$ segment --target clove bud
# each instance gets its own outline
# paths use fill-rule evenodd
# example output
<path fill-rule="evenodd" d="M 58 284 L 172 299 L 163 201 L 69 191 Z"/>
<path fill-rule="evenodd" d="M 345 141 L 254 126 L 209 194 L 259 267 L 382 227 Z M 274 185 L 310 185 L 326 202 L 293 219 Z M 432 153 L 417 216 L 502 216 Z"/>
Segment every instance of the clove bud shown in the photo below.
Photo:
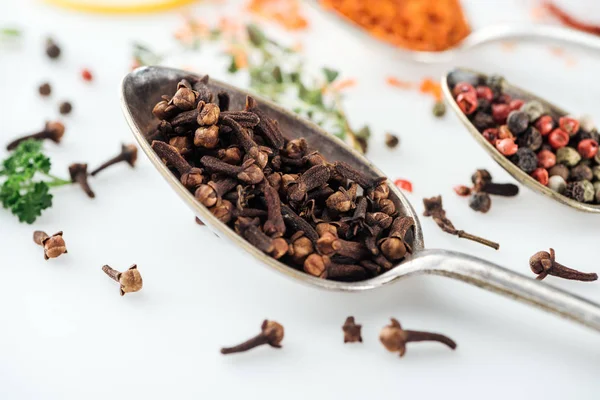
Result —
<path fill-rule="evenodd" d="M 224 348 L 221 349 L 221 354 L 228 354 L 244 352 L 259 346 L 267 344 L 274 348 L 282 348 L 281 343 L 284 337 L 284 327 L 280 324 L 274 321 L 264 320 L 261 326 L 261 333 L 254 337 L 234 347 Z"/>
<path fill-rule="evenodd" d="M 44 129 L 36 133 L 24 136 L 16 139 L 9 143 L 6 148 L 9 151 L 16 149 L 20 143 L 30 139 L 37 140 L 50 140 L 58 144 L 61 140 L 63 136 L 65 131 L 65 127 L 61 122 L 57 121 L 46 122 Z"/>
<path fill-rule="evenodd" d="M 95 197 L 95 193 L 94 193 L 89 185 L 88 181 L 87 164 L 83 163 L 74 163 L 69 166 L 69 172 L 72 182 L 79 184 L 88 197 L 93 198 Z"/>
<path fill-rule="evenodd" d="M 102 269 L 110 278 L 114 280 L 120 284 L 120 293 L 122 297 L 126 293 L 136 292 L 142 289 L 143 281 L 140 273 L 137 268 L 136 263 L 127 270 L 123 272 L 120 272 L 114 269 L 107 265 L 103 265 Z"/>
<path fill-rule="evenodd" d="M 402 329 L 401 325 L 395 318 L 391 318 L 391 323 L 383 328 L 380 334 L 380 340 L 386 349 L 391 352 L 399 352 L 400 357 L 404 356 L 406 349 L 406 344 L 410 342 L 433 341 L 444 344 L 453 350 L 457 347 L 456 343 L 447 336 L 435 333 L 407 330 Z"/>
<path fill-rule="evenodd" d="M 63 254 L 67 253 L 66 245 L 64 240 L 62 236 L 64 232 L 60 231 L 50 236 L 42 231 L 35 231 L 33 235 L 33 241 L 44 248 L 44 259 L 47 260 L 51 258 L 56 258 Z"/>
<path fill-rule="evenodd" d="M 94 176 L 100 172 L 108 167 L 123 161 L 128 163 L 132 167 L 134 167 L 137 160 L 137 147 L 133 144 L 122 144 L 121 150 L 120 154 L 107 161 L 93 171 L 92 171 L 90 175 Z"/>

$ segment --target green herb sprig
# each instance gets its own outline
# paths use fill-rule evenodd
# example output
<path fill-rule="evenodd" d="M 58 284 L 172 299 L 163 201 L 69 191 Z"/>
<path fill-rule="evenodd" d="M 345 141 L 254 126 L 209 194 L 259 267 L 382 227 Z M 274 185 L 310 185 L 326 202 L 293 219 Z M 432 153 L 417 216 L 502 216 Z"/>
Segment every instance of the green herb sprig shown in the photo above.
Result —
<path fill-rule="evenodd" d="M 70 180 L 63 179 L 50 174 L 51 160 L 42 152 L 42 141 L 29 140 L 21 143 L 0 165 L 0 199 L 3 207 L 9 210 L 23 222 L 31 224 L 41 215 L 42 211 L 52 206 L 52 195 L 49 188 L 73 184 Z"/>

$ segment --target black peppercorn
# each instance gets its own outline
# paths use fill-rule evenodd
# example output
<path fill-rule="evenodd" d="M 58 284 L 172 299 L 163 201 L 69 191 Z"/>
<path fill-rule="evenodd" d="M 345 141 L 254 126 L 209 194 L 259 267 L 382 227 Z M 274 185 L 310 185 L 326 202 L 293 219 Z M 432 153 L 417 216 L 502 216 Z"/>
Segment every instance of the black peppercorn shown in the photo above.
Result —
<path fill-rule="evenodd" d="M 469 205 L 473 210 L 478 211 L 483 213 L 487 213 L 491 207 L 491 198 L 488 193 L 482 192 L 473 193 L 469 201 Z"/>
<path fill-rule="evenodd" d="M 59 110 L 60 114 L 64 115 L 69 114 L 72 110 L 72 106 L 70 102 L 65 102 L 67 101 L 60 103 Z"/>
<path fill-rule="evenodd" d="M 590 167 L 584 164 L 580 164 L 575 167 L 571 169 L 571 173 L 570 176 L 571 180 L 576 181 L 586 180 L 590 181 L 593 179 L 593 175 L 592 171 Z"/>
<path fill-rule="evenodd" d="M 59 57 L 61 53 L 61 50 L 59 46 L 50 38 L 48 38 L 46 42 L 46 48 L 45 50 L 48 57 L 52 59 L 55 59 Z"/>
<path fill-rule="evenodd" d="M 515 164 L 522 170 L 527 173 L 531 173 L 537 168 L 538 160 L 535 152 L 528 148 L 519 148 L 515 154 L 511 157 L 511 161 Z"/>
<path fill-rule="evenodd" d="M 496 125 L 492 115 L 483 111 L 477 111 L 474 115 L 472 122 L 475 127 L 480 131 L 484 131 L 486 129 L 494 127 Z"/>
<path fill-rule="evenodd" d="M 579 202 L 589 202 L 593 201 L 594 197 L 594 189 L 592 184 L 588 181 L 582 181 L 572 182 L 568 183 L 564 194 L 568 197 L 573 199 Z"/>
<path fill-rule="evenodd" d="M 555 176 L 557 175 L 562 177 L 565 181 L 569 179 L 570 173 L 570 171 L 568 167 L 562 164 L 558 164 L 554 166 L 549 170 L 549 175 L 550 177 Z"/>
<path fill-rule="evenodd" d="M 385 142 L 387 147 L 390 148 L 394 148 L 398 145 L 400 141 L 398 137 L 399 136 L 397 136 L 389 132 L 385 134 Z"/>
<path fill-rule="evenodd" d="M 517 111 L 513 111 L 508 115 L 507 124 L 508 128 L 513 134 L 518 135 L 524 133 L 527 129 L 529 125 L 529 116 L 525 112 Z"/>
<path fill-rule="evenodd" d="M 478 110 L 486 113 L 491 114 L 491 102 L 487 99 L 483 98 L 479 98 L 478 101 Z"/>
<path fill-rule="evenodd" d="M 543 137 L 539 131 L 533 127 L 529 127 L 526 132 L 519 136 L 517 140 L 518 147 L 528 148 L 534 151 L 538 150 L 542 147 L 543 141 Z"/>
<path fill-rule="evenodd" d="M 38 90 L 40 95 L 44 97 L 49 96 L 51 93 L 51 87 L 49 83 L 43 83 L 43 84 L 39 86 Z"/>

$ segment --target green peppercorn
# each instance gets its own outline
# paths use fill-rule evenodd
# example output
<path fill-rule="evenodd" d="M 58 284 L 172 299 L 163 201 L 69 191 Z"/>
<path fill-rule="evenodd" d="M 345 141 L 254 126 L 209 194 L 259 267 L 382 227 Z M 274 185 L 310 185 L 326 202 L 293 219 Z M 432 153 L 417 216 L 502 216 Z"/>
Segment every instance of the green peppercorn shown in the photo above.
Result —
<path fill-rule="evenodd" d="M 575 181 L 587 180 L 590 181 L 593 179 L 593 175 L 592 170 L 590 167 L 584 164 L 580 164 L 575 167 L 571 169 L 571 173 L 570 178 Z"/>
<path fill-rule="evenodd" d="M 434 105 L 432 111 L 434 116 L 438 118 L 440 118 L 444 116 L 446 112 L 446 106 L 444 102 L 442 101 L 437 101 Z"/>
<path fill-rule="evenodd" d="M 532 100 L 527 102 L 521 107 L 520 111 L 526 113 L 529 118 L 529 121 L 533 123 L 534 122 L 545 113 L 545 109 L 543 104 L 536 100 Z"/>
<path fill-rule="evenodd" d="M 567 165 L 565 166 L 573 167 L 579 163 L 581 159 L 581 155 L 574 148 L 570 147 L 565 147 L 558 149 L 556 153 L 557 163 Z"/>
<path fill-rule="evenodd" d="M 592 173 L 595 180 L 600 181 L 600 165 L 597 165 L 592 168 Z"/>
<path fill-rule="evenodd" d="M 557 164 L 549 170 L 549 175 L 550 177 L 555 176 L 557 175 L 562 177 L 565 181 L 569 179 L 570 173 L 570 172 L 569 168 L 562 164 Z"/>
<path fill-rule="evenodd" d="M 559 175 L 554 175 L 549 178 L 548 183 L 548 187 L 552 190 L 559 193 L 563 193 L 566 188 L 567 185 L 565 179 L 564 179 Z"/>
<path fill-rule="evenodd" d="M 600 203 L 600 182 L 594 182 L 593 185 L 595 192 L 595 199 L 596 203 Z"/>

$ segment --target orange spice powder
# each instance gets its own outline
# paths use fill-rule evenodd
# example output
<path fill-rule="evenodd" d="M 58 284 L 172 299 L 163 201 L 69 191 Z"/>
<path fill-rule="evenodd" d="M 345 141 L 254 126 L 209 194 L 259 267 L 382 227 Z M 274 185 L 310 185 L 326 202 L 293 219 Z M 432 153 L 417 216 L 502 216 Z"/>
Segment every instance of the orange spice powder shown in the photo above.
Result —
<path fill-rule="evenodd" d="M 386 83 L 391 86 L 397 88 L 409 90 L 418 89 L 420 93 L 430 95 L 437 101 L 442 101 L 442 89 L 440 84 L 430 78 L 425 78 L 418 83 L 400 80 L 397 78 L 391 76 L 386 78 Z"/>
<path fill-rule="evenodd" d="M 413 50 L 426 51 L 442 51 L 455 46 L 463 40 L 470 32 L 470 28 L 463 13 L 459 0 L 319 0 L 322 6 L 335 11 L 359 26 L 370 32 L 373 36 L 397 46 Z"/>
<path fill-rule="evenodd" d="M 248 11 L 260 17 L 277 23 L 289 30 L 300 30 L 304 29 L 308 26 L 308 22 L 301 12 L 300 8 L 301 8 L 299 0 L 250 0 L 247 7 Z"/>

